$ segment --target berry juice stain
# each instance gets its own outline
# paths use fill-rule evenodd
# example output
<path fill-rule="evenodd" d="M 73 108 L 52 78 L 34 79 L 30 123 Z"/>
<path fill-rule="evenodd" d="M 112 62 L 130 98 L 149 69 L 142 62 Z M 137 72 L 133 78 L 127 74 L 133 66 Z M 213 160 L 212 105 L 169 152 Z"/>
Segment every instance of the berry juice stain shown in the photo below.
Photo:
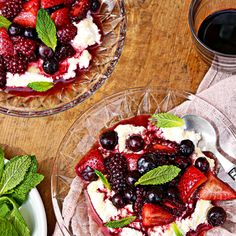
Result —
<path fill-rule="evenodd" d="M 214 50 L 221 53 L 228 54 L 236 54 L 236 9 L 224 10 L 216 12 L 208 16 L 202 23 L 199 29 L 198 34 L 199 39 L 207 46 L 213 50 Z"/>

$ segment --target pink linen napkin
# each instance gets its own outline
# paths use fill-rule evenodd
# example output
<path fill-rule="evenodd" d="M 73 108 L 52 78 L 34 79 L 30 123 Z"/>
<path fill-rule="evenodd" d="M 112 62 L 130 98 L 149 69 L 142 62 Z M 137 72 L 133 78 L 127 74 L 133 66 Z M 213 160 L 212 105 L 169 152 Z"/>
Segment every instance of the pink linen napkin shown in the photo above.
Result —
<path fill-rule="evenodd" d="M 220 125 L 223 121 L 228 126 L 231 131 L 236 133 L 236 127 L 233 125 L 236 124 L 236 76 L 216 71 L 212 68 L 210 68 L 200 85 L 196 94 L 192 98 L 175 109 L 175 113 L 179 115 L 188 114 L 197 114 L 205 118 L 209 118 L 214 121 L 215 125 L 219 128 L 220 138 L 221 136 L 220 144 L 224 143 L 228 143 L 229 150 L 232 152 L 227 154 L 233 155 L 236 151 L 236 143 L 232 140 L 230 140 L 229 135 Z M 83 185 L 80 179 L 77 176 L 73 181 L 69 192 L 63 203 L 63 213 L 64 223 L 66 227 L 69 227 L 74 236 L 103 236 L 98 226 L 91 218 L 86 207 L 86 198 L 83 191 Z M 236 236 L 236 201 L 228 201 L 221 203 L 227 211 L 228 216 L 228 220 L 224 226 L 225 227 L 218 227 L 208 232 L 207 236 Z M 60 231 L 59 223 L 57 224 L 53 236 L 72 236 L 62 226 Z M 236 185 L 221 168 L 219 174 L 222 179 L 227 182 L 236 190 Z M 214 115 L 215 109 L 209 109 L 209 105 L 206 107 L 206 102 L 217 108 L 219 113 L 217 117 L 222 113 L 222 119 L 218 120 L 214 119 Z M 230 159 L 235 163 L 236 159 Z"/>

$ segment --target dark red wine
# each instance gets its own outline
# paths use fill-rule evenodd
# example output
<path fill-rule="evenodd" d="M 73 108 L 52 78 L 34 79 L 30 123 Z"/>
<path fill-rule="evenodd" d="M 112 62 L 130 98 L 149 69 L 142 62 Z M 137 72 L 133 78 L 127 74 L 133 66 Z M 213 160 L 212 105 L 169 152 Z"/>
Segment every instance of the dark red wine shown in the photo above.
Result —
<path fill-rule="evenodd" d="M 228 10 L 224 10 L 216 12 L 213 14 L 208 16 L 202 23 L 199 29 L 198 34 L 199 39 L 206 45 L 213 50 L 214 50 L 221 53 L 230 54 L 236 54 L 236 10 L 232 9 Z"/>

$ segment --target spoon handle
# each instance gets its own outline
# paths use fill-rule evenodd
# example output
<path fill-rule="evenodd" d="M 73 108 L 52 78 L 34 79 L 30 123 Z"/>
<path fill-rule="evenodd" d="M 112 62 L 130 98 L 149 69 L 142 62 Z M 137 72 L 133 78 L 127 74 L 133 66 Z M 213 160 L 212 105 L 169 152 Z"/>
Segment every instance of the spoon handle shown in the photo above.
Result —
<path fill-rule="evenodd" d="M 236 180 L 236 166 L 230 161 L 225 157 L 216 149 L 215 152 L 213 152 L 220 163 L 225 171 L 235 182 Z"/>

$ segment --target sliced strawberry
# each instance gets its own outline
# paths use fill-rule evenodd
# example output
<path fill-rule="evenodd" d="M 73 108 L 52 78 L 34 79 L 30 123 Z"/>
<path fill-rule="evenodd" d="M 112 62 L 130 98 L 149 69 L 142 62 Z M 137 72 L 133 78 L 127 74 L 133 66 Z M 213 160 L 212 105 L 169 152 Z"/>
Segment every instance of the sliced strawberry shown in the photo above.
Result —
<path fill-rule="evenodd" d="M 14 22 L 21 25 L 25 27 L 30 27 L 35 28 L 36 26 L 37 13 L 39 9 L 39 0 L 31 0 L 23 4 L 23 9 L 19 15 L 15 18 L 14 17 Z"/>
<path fill-rule="evenodd" d="M 170 213 L 159 206 L 152 204 L 145 204 L 142 210 L 142 213 L 143 225 L 147 227 L 160 226 L 168 224 L 174 221 L 176 219 Z"/>
<path fill-rule="evenodd" d="M 88 166 L 94 170 L 96 170 L 95 169 L 100 171 L 103 172 L 105 168 L 104 169 L 103 157 L 97 148 L 95 149 L 91 149 L 78 164 L 76 167 L 76 171 L 79 176 L 81 176 L 86 167 Z"/>
<path fill-rule="evenodd" d="M 89 5 L 89 0 L 81 0 L 77 2 L 76 2 L 72 8 L 70 12 L 73 17 L 76 17 L 80 19 L 86 16 L 87 12 L 89 9 L 90 3 Z"/>
<path fill-rule="evenodd" d="M 179 149 L 179 145 L 177 143 L 162 139 L 157 139 L 153 147 L 155 151 L 162 153 L 171 154 L 175 154 L 177 153 Z"/>
<path fill-rule="evenodd" d="M 52 13 L 51 17 L 52 19 L 55 23 L 57 27 L 65 26 L 66 25 L 70 23 L 69 12 L 68 8 L 63 8 L 58 10 L 53 13 Z"/>
<path fill-rule="evenodd" d="M 44 8 L 51 8 L 51 7 L 59 5 L 64 3 L 64 0 L 41 0 L 41 7 Z"/>
<path fill-rule="evenodd" d="M 0 28 L 0 55 L 5 56 L 12 56 L 16 53 L 14 53 L 14 48 L 13 43 L 10 38 L 6 29 L 4 28 Z"/>
<path fill-rule="evenodd" d="M 207 176 L 208 178 L 208 180 L 201 189 L 199 193 L 200 194 L 200 198 L 204 200 L 220 201 L 225 200 L 229 200 L 236 199 L 236 191 L 233 190 L 230 186 L 219 179 L 213 174 L 210 171 Z"/>
<path fill-rule="evenodd" d="M 142 156 L 139 154 L 130 153 L 128 154 L 124 153 L 123 156 L 126 157 L 127 161 L 128 161 L 129 169 L 129 170 L 133 171 L 131 170 L 135 170 L 137 169 L 137 165 L 138 159 Z"/>
<path fill-rule="evenodd" d="M 199 170 L 193 166 L 190 166 L 185 172 L 182 176 L 179 182 L 178 187 L 179 188 L 180 196 L 183 202 L 185 203 L 187 202 L 189 198 L 197 188 L 205 182 L 207 181 L 207 177 Z"/>

